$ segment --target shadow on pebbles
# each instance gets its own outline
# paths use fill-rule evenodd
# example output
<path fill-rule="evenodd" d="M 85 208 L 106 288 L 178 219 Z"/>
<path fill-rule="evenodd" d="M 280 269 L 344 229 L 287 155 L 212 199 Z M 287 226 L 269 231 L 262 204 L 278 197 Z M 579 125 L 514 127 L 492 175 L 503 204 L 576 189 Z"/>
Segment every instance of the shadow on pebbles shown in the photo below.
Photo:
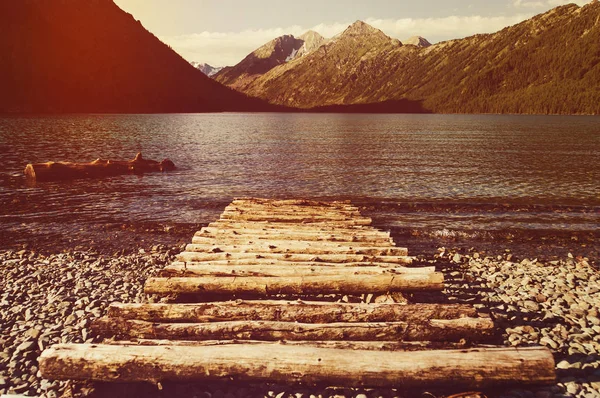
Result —
<path fill-rule="evenodd" d="M 264 384 L 244 385 L 226 383 L 164 384 L 162 391 L 151 385 L 108 385 L 99 383 L 60 382 L 40 379 L 37 358 L 43 349 L 55 343 L 97 342 L 88 329 L 91 321 L 104 315 L 107 305 L 112 302 L 141 302 L 146 299 L 143 290 L 144 281 L 172 260 L 177 249 L 158 246 L 149 252 L 109 258 L 92 252 L 74 252 L 45 256 L 29 251 L 0 251 L 0 394 L 15 394 L 52 397 L 103 396 L 165 396 L 228 398 L 258 396 L 284 398 L 291 397 L 440 397 L 449 395 L 442 392 L 401 392 L 389 389 L 383 390 L 321 388 Z M 600 273 L 589 264 L 587 259 L 573 257 L 547 262 L 525 259 L 515 262 L 509 254 L 485 257 L 471 250 L 468 255 L 440 248 L 433 258 L 423 259 L 423 263 L 434 264 L 445 273 L 447 284 L 443 296 L 448 302 L 470 303 L 492 316 L 503 333 L 499 343 L 514 347 L 540 345 L 548 346 L 556 357 L 558 384 L 529 390 L 518 389 L 475 393 L 470 397 L 489 396 L 524 398 L 573 397 L 600 398 Z"/>

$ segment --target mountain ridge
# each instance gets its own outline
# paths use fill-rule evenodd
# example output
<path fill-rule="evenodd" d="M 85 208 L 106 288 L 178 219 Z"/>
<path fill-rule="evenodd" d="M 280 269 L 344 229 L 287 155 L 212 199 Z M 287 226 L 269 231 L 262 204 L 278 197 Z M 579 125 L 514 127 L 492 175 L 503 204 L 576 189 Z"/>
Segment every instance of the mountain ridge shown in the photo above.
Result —
<path fill-rule="evenodd" d="M 451 40 L 424 47 L 406 45 L 378 33 L 376 29 L 357 22 L 310 54 L 300 59 L 275 67 L 245 87 L 244 92 L 277 104 L 307 109 L 322 106 L 362 104 L 403 100 L 419 101 L 429 111 L 441 113 L 573 113 L 600 114 L 600 104 L 600 3 L 595 0 L 581 8 L 574 4 L 561 6 L 495 33 L 474 35 L 463 39 Z M 377 40 L 364 40 L 367 35 Z"/>
<path fill-rule="evenodd" d="M 0 65 L 0 113 L 90 113 L 132 113 L 246 111 L 273 110 L 277 108 L 225 87 L 207 77 L 149 32 L 130 14 L 123 11 L 111 0 L 21 0 L 13 2 L 0 2 L 0 50 L 3 60 Z"/>

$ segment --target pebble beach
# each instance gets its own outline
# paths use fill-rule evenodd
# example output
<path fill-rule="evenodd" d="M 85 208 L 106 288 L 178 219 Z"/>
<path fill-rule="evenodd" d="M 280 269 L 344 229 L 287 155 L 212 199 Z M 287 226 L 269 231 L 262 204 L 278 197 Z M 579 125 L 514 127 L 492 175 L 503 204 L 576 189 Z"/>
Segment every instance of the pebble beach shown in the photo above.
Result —
<path fill-rule="evenodd" d="M 165 385 L 161 391 L 155 386 L 110 386 L 94 383 L 43 380 L 39 372 L 37 359 L 44 348 L 56 343 L 100 342 L 89 330 L 91 320 L 103 316 L 110 302 L 142 302 L 148 299 L 143 292 L 143 282 L 173 260 L 180 247 L 153 246 L 150 250 L 139 249 L 137 253 L 113 256 L 90 251 L 75 251 L 46 255 L 27 250 L 0 251 L 0 394 L 53 397 L 118 396 L 151 396 L 230 397 L 258 396 L 273 397 L 406 397 L 410 396 L 441 397 L 451 394 L 443 391 L 410 392 L 390 390 L 342 389 L 330 387 L 314 388 L 291 386 L 258 385 L 242 386 L 231 383 L 219 383 L 207 385 Z M 566 397 L 600 397 L 600 274 L 591 260 L 568 253 L 564 258 L 539 261 L 534 258 L 517 259 L 508 251 L 491 254 L 463 248 L 439 248 L 430 256 L 420 256 L 420 263 L 434 265 L 445 274 L 447 284 L 443 294 L 449 302 L 474 304 L 481 312 L 491 314 L 499 329 L 498 344 L 516 347 L 543 345 L 551 349 L 556 359 L 557 384 L 528 390 L 483 391 L 474 396 L 491 396 L 525 398 Z"/>

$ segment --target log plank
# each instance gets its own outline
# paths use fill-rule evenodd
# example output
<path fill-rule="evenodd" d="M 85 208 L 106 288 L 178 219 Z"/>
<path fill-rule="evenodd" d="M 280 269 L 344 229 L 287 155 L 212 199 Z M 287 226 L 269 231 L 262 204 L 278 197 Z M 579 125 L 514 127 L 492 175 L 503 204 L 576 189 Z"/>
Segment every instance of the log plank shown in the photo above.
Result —
<path fill-rule="evenodd" d="M 442 273 L 432 273 L 428 274 L 364 275 L 343 276 L 331 275 L 299 277 L 180 277 L 165 278 L 153 277 L 147 280 L 144 289 L 147 294 L 250 294 L 262 296 L 280 294 L 302 295 L 384 293 L 392 291 L 407 291 L 442 290 L 444 285 L 444 278 Z"/>
<path fill-rule="evenodd" d="M 391 246 L 387 247 L 371 247 L 367 246 L 359 247 L 338 245 L 302 244 L 295 242 L 284 242 L 277 245 L 266 242 L 246 245 L 237 245 L 226 242 L 217 245 L 211 244 L 188 244 L 185 250 L 188 252 L 197 252 L 212 253 L 223 252 L 232 253 L 236 252 L 243 253 L 286 253 L 309 254 L 345 254 L 358 255 L 381 256 L 407 256 L 408 252 L 407 248 Z"/>
<path fill-rule="evenodd" d="M 184 262 L 208 262 L 224 260 L 241 260 L 264 259 L 291 262 L 306 262 L 315 263 L 319 262 L 330 263 L 362 263 L 366 264 L 373 263 L 410 264 L 413 262 L 413 257 L 407 256 L 374 256 L 362 255 L 340 254 L 321 254 L 317 255 L 313 254 L 267 253 L 245 253 L 227 252 L 213 253 L 191 252 L 182 252 L 177 257 L 178 260 Z"/>
<path fill-rule="evenodd" d="M 357 351 L 297 346 L 273 345 L 266 351 L 262 345 L 231 345 L 195 347 L 187 346 L 123 346 L 84 344 L 60 344 L 44 351 L 39 359 L 42 378 L 66 380 L 72 379 L 117 382 L 136 382 L 145 381 L 155 383 L 166 381 L 184 382 L 204 380 L 266 381 L 270 382 L 359 386 L 372 387 L 429 387 L 433 384 L 477 389 L 517 384 L 547 384 L 555 382 L 554 360 L 550 351 L 545 348 L 510 348 L 458 350 L 438 350 L 415 352 Z"/>
<path fill-rule="evenodd" d="M 103 317 L 92 321 L 91 330 L 99 336 L 108 337 L 114 336 L 120 339 L 136 338 L 141 339 L 202 340 L 227 339 L 276 341 L 283 340 L 345 340 L 368 341 L 378 340 L 383 341 L 448 341 L 457 342 L 464 339 L 470 342 L 479 342 L 490 338 L 494 333 L 494 322 L 488 318 L 431 319 L 425 322 L 346 322 L 321 324 L 274 321 L 248 321 L 250 320 L 194 323 L 157 323 L 133 319 L 126 319 L 110 317 Z"/>
<path fill-rule="evenodd" d="M 292 265 L 284 263 L 280 265 L 259 265 L 249 266 L 248 264 L 238 265 L 222 265 L 211 263 L 185 263 L 177 262 L 166 267 L 159 272 L 159 276 L 165 277 L 210 276 L 250 276 L 279 277 L 300 276 L 323 275 L 340 275 L 338 276 L 393 274 L 429 274 L 435 272 L 435 267 L 398 267 L 397 265 L 392 267 L 370 266 L 356 266 L 352 267 L 336 266 L 326 266 L 318 265 L 318 263 L 305 265 L 300 263 Z"/>
<path fill-rule="evenodd" d="M 425 322 L 431 319 L 453 319 L 478 316 L 474 306 L 459 304 L 414 304 L 410 305 L 394 304 L 375 304 L 316 302 L 304 301 L 264 300 L 238 300 L 234 301 L 184 304 L 143 304 L 133 303 L 129 304 L 113 303 L 108 307 L 107 314 L 111 318 L 134 319 L 152 322 L 169 322 L 173 323 L 184 322 L 217 322 L 231 320 L 260 320 L 309 323 L 363 322 L 383 322 L 392 321 Z"/>

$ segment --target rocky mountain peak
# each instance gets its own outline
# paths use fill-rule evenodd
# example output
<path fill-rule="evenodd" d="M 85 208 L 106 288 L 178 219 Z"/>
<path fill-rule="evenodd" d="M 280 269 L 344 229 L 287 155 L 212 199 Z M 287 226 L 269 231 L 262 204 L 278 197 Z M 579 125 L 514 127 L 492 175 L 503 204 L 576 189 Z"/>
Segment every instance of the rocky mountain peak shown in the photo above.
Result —
<path fill-rule="evenodd" d="M 358 20 L 348 27 L 341 35 L 342 36 L 375 35 L 385 35 L 381 30 L 377 29 L 370 25 L 362 21 Z"/>
<path fill-rule="evenodd" d="M 431 43 L 426 39 L 421 36 L 412 36 L 412 37 L 405 41 L 404 44 L 413 45 L 418 47 L 422 47 L 422 48 L 431 46 Z"/>
<path fill-rule="evenodd" d="M 296 57 L 302 56 L 312 52 L 318 48 L 325 43 L 326 39 L 318 33 L 314 31 L 309 30 L 298 38 L 303 41 L 303 45 L 299 50 Z"/>

